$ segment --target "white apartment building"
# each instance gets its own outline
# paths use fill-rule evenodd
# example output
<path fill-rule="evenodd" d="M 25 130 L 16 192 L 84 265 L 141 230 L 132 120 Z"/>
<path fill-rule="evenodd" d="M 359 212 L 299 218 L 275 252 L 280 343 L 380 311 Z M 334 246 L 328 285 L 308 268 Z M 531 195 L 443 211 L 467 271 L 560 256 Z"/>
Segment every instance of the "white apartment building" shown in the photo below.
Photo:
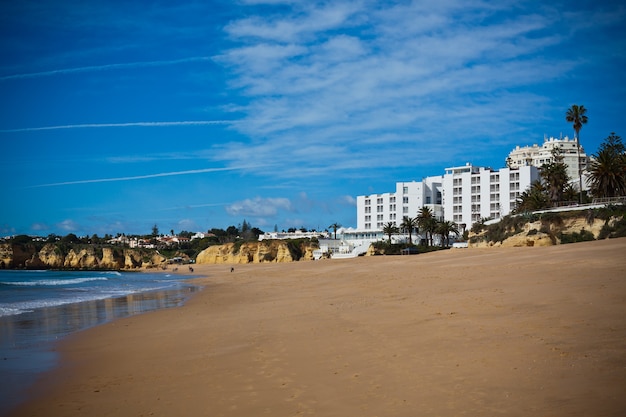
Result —
<path fill-rule="evenodd" d="M 474 166 L 468 163 L 465 166 L 446 168 L 446 173 L 443 177 L 443 197 L 442 202 L 445 220 L 453 221 L 458 225 L 470 226 L 483 218 L 490 218 L 497 219 L 510 213 L 515 209 L 516 200 L 535 180 L 539 179 L 539 169 L 535 166 L 521 166 L 517 168 L 503 168 L 497 171 L 489 168 Z"/>
<path fill-rule="evenodd" d="M 587 171 L 588 158 L 583 148 L 580 146 L 580 163 L 577 154 L 577 144 L 575 139 L 569 139 L 566 135 L 565 138 L 544 137 L 544 142 L 542 146 L 536 144 L 522 147 L 518 146 L 511 151 L 507 159 L 508 166 L 512 168 L 517 168 L 525 166 L 531 166 L 540 167 L 544 164 L 552 161 L 552 150 L 559 145 L 563 157 L 563 161 L 567 166 L 567 173 L 573 186 L 578 190 L 579 164 L 583 174 Z M 583 189 L 587 189 L 585 182 L 583 180 Z"/>
<path fill-rule="evenodd" d="M 531 183 L 539 178 L 539 171 L 536 166 L 524 165 L 517 168 L 505 168 L 495 171 L 489 168 L 474 166 L 468 163 L 464 166 L 447 168 L 445 175 L 428 177 L 419 182 L 396 182 L 396 192 L 357 196 L 357 230 L 350 230 L 350 234 L 356 235 L 365 233 L 382 237 L 381 231 L 385 223 L 392 221 L 399 227 L 404 216 L 415 217 L 423 206 L 430 207 L 435 217 L 440 220 L 448 220 L 467 227 L 483 218 L 499 218 L 508 214 L 515 208 L 516 199 Z"/>
<path fill-rule="evenodd" d="M 385 223 L 393 222 L 400 227 L 404 216 L 415 217 L 422 206 L 430 207 L 435 217 L 442 220 L 444 215 L 442 204 L 442 186 L 443 176 L 434 176 L 425 178 L 421 181 L 401 182 L 396 183 L 396 192 L 357 196 L 357 231 L 381 231 Z"/>

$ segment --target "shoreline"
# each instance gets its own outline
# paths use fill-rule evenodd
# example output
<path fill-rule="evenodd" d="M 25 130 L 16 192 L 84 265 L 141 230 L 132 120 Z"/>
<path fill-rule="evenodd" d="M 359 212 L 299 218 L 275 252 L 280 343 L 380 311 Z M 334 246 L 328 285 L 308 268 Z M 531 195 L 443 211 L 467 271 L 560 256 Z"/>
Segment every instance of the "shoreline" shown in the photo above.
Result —
<path fill-rule="evenodd" d="M 8 415 L 221 415 L 225 416 L 356 415 L 499 415 L 619 415 L 626 411 L 626 326 L 622 317 L 626 317 L 626 238 L 537 248 L 458 249 L 408 257 L 384 256 L 274 264 L 262 264 L 230 265 L 196 265 L 192 283 L 205 287 L 180 307 L 123 318 L 75 334 L 58 343 L 62 366 L 43 376 L 31 392 L 33 400 Z"/>
<path fill-rule="evenodd" d="M 28 390 L 42 374 L 53 371 L 59 365 L 60 359 L 57 353 L 58 343 L 73 334 L 122 318 L 157 310 L 179 306 L 202 288 L 188 281 L 191 279 L 180 275 L 181 286 L 177 288 L 156 289 L 82 301 L 70 302 L 44 307 L 40 307 L 17 314 L 0 316 L 1 335 L 0 344 L 2 379 L 0 383 L 0 415 L 4 415 L 23 402 L 28 399 Z"/>

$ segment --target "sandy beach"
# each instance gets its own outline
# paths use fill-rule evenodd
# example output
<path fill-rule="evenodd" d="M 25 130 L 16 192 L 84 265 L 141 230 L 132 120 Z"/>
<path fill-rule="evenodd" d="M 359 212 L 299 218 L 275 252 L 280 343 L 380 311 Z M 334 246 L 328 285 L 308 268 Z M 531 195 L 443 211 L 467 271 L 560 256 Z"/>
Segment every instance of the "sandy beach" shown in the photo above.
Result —
<path fill-rule="evenodd" d="M 20 416 L 381 416 L 626 416 L 626 238 L 538 248 L 459 249 L 413 256 L 385 256 L 275 264 L 237 265 L 231 274 L 229 265 L 196 265 L 195 270 L 205 288 L 182 307 L 125 318 L 73 335 L 58 345 L 63 364 L 54 372 L 44 375 L 33 391 L 33 400 L 11 415 Z"/>

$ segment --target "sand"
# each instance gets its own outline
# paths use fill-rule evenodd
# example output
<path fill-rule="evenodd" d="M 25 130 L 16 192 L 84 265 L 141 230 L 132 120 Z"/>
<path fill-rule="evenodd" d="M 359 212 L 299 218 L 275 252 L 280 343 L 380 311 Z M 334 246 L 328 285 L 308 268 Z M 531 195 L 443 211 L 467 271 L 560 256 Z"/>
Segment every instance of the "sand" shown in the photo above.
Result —
<path fill-rule="evenodd" d="M 184 306 L 122 319 L 80 333 L 59 344 L 62 367 L 44 376 L 33 393 L 34 399 L 16 412 L 16 416 L 495 416 L 626 416 L 626 238 L 541 248 L 458 249 L 414 256 L 386 256 L 276 264 L 237 265 L 231 274 L 229 265 L 196 266 L 196 272 L 207 276 L 199 281 L 207 287 Z"/>

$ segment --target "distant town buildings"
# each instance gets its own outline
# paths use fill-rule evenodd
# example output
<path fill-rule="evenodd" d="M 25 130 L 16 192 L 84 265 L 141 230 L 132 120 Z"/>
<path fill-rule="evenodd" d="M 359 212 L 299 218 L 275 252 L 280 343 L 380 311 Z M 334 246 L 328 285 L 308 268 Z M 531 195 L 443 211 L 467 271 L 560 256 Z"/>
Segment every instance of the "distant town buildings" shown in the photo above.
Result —
<path fill-rule="evenodd" d="M 190 238 L 179 236 L 158 236 L 152 239 L 137 237 L 129 237 L 122 234 L 107 241 L 107 243 L 116 245 L 127 246 L 130 248 L 140 248 L 153 249 L 159 246 L 168 246 L 166 247 L 176 246 L 180 244 L 187 243 L 196 238 L 197 234 L 190 239 Z"/>
<path fill-rule="evenodd" d="M 265 240 L 278 239 L 288 239 L 311 238 L 318 238 L 327 239 L 329 236 L 329 232 L 324 231 L 320 232 L 314 231 L 309 231 L 305 232 L 300 230 L 297 230 L 293 232 L 266 232 L 258 237 L 259 241 Z"/>

